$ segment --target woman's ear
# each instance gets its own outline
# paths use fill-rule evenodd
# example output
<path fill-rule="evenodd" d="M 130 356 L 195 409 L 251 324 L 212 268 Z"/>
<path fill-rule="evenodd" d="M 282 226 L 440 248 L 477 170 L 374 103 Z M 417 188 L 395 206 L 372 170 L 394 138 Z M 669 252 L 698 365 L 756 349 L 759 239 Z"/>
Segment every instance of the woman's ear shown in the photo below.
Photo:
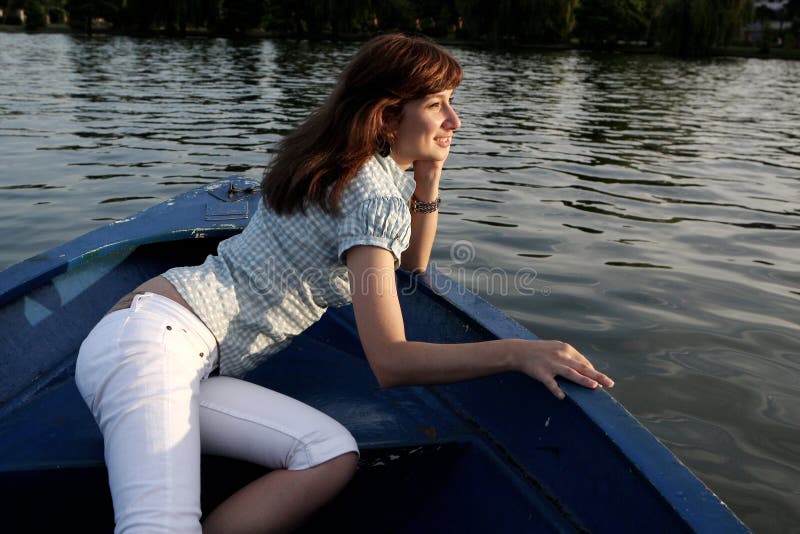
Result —
<path fill-rule="evenodd" d="M 390 153 L 391 147 L 395 143 L 396 134 L 401 121 L 402 108 L 397 105 L 389 105 L 382 110 L 380 114 L 380 120 L 381 122 L 378 137 L 378 152 L 385 157 Z"/>
<path fill-rule="evenodd" d="M 391 147 L 394 143 L 396 135 L 396 128 L 392 127 L 391 123 L 384 121 L 381 126 L 380 133 L 378 134 L 377 147 L 378 152 L 384 157 L 389 155 Z"/>
<path fill-rule="evenodd" d="M 377 151 L 381 156 L 386 157 L 390 154 L 393 143 L 394 145 L 395 135 L 394 131 L 390 131 L 381 133 L 378 137 L 376 147 Z"/>
<path fill-rule="evenodd" d="M 384 131 L 396 131 L 399 127 L 402 117 L 403 108 L 401 104 L 397 103 L 386 106 L 382 111 L 381 116 L 384 128 Z"/>

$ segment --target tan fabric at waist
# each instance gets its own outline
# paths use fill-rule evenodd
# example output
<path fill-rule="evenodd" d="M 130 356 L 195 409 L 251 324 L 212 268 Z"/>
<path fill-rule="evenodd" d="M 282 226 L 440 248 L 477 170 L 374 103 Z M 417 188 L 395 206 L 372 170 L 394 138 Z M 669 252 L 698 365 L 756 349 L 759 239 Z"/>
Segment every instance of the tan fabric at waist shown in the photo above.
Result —
<path fill-rule="evenodd" d="M 123 309 L 129 308 L 135 295 L 149 292 L 161 295 L 181 305 L 193 313 L 194 311 L 178 292 L 173 285 L 162 276 L 157 276 L 145 282 L 132 291 L 121 298 L 107 313 Z"/>

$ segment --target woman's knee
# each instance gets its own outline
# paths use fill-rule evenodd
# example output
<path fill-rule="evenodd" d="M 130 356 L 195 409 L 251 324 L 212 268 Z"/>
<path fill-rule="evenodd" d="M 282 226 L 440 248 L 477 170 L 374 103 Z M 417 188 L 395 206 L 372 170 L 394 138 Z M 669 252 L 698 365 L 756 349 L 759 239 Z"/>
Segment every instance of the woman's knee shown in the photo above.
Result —
<path fill-rule="evenodd" d="M 355 473 L 357 468 L 359 457 L 358 452 L 350 451 L 335 457 L 310 469 L 328 470 L 328 478 L 332 480 L 338 480 L 340 484 L 345 484 L 351 480 Z"/>
<path fill-rule="evenodd" d="M 347 476 L 348 480 L 355 474 L 358 465 L 359 457 L 358 452 L 350 451 L 331 460 L 337 463 L 338 470 Z"/>
<path fill-rule="evenodd" d="M 352 465 L 352 469 L 355 469 L 359 453 L 357 442 L 350 432 L 343 425 L 321 413 L 326 420 L 320 420 L 318 425 L 313 431 L 298 439 L 297 451 L 289 457 L 288 469 L 303 469 L 334 461 L 339 465 Z"/>
<path fill-rule="evenodd" d="M 345 427 L 327 415 L 297 400 L 254 384 L 229 377 L 213 377 L 201 383 L 201 405 L 200 426 L 204 452 L 245 460 L 275 469 L 301 470 L 316 466 L 347 453 L 358 453 L 358 448 L 355 439 Z"/>

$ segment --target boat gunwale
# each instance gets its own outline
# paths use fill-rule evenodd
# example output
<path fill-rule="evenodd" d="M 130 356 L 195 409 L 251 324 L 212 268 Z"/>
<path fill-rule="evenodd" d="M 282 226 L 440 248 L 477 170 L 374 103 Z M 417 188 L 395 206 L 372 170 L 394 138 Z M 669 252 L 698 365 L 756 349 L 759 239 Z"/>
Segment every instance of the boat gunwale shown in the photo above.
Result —
<path fill-rule="evenodd" d="M 198 226 L 197 213 L 190 213 L 208 200 L 205 194 L 234 183 L 243 187 L 255 182 L 231 177 L 182 194 L 153 206 L 123 220 L 101 227 L 59 246 L 14 265 L 0 273 L 0 306 L 4 306 L 56 277 L 88 262 L 98 255 L 105 255 L 127 248 L 134 249 L 142 245 L 186 239 L 223 238 L 241 231 L 248 219 L 204 221 Z M 683 521 L 697 532 L 713 532 L 725 524 L 727 531 L 749 532 L 747 528 L 719 498 L 630 413 L 605 390 L 589 390 L 560 379 L 560 385 L 568 396 L 563 402 L 571 403 L 589 419 L 663 498 Z M 446 302 L 450 308 L 468 318 L 498 338 L 515 337 L 536 340 L 536 336 L 520 324 L 431 265 L 426 272 L 417 274 L 399 271 L 397 280 L 404 280 Z M 457 414 L 479 426 L 485 438 L 496 447 L 500 446 L 491 429 L 491 423 L 464 408 L 456 397 L 445 388 L 432 386 L 437 396 Z M 164 215 L 169 212 L 177 217 L 167 217 L 167 227 L 163 225 Z M 260 195 L 251 196 L 247 202 L 260 201 Z M 182 209 L 176 214 L 175 206 Z"/>

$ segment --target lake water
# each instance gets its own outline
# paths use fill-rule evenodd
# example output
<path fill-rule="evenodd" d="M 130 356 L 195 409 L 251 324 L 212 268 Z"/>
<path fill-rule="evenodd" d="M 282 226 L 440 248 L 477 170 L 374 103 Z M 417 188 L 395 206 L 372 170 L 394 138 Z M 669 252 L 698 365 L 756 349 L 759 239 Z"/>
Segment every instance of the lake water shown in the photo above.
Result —
<path fill-rule="evenodd" d="M 498 52 L 452 47 L 467 73 L 454 101 L 462 119 L 442 183 L 442 217 L 432 260 L 541 337 L 570 341 L 618 382 L 610 392 L 757 532 L 800 532 L 800 135 L 800 62 L 750 59 L 718 59 L 689 62 L 650 56 L 601 55 L 579 52 Z M 0 269 L 194 187 L 234 173 L 258 178 L 274 143 L 326 95 L 355 46 L 264 41 L 138 39 L 104 36 L 0 34 Z M 531 274 L 524 289 L 491 281 L 490 272 Z"/>

